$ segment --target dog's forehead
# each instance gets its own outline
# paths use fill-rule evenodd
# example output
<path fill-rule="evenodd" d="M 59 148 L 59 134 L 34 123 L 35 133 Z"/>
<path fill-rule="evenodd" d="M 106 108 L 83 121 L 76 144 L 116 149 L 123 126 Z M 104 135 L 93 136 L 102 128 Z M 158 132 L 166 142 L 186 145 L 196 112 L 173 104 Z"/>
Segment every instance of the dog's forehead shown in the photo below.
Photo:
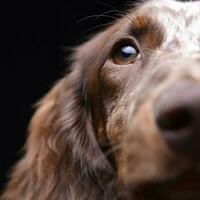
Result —
<path fill-rule="evenodd" d="M 149 20 L 154 21 L 157 25 L 162 27 L 164 34 L 163 46 L 167 46 L 174 45 L 178 46 L 181 48 L 185 47 L 190 48 L 193 50 L 195 49 L 199 50 L 200 42 L 200 1 L 190 1 L 184 2 L 172 0 L 152 0 L 147 2 L 140 5 L 137 9 L 132 11 L 131 16 L 138 18 L 146 16 Z"/>
<path fill-rule="evenodd" d="M 183 14 L 186 16 L 184 17 L 196 16 L 200 14 L 200 1 L 185 1 L 167 0 L 150 0 L 145 3 L 141 4 L 140 3 L 139 9 L 142 10 L 147 10 L 147 9 L 151 10 L 155 9 L 156 10 L 165 11 L 165 12 L 167 11 L 172 14 L 172 13 L 175 14 L 180 15 L 178 14 Z"/>

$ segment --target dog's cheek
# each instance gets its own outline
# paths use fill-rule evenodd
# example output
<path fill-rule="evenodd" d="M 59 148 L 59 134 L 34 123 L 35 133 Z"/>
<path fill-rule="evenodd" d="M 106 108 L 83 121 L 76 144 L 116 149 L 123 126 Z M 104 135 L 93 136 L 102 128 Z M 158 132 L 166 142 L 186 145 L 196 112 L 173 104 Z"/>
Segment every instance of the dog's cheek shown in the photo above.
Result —
<path fill-rule="evenodd" d="M 117 172 L 118 171 L 120 171 L 122 159 L 122 146 L 124 138 L 125 131 L 124 122 L 124 114 L 126 113 L 125 110 L 124 106 L 116 104 L 115 107 L 108 117 L 107 123 L 106 126 L 106 130 L 108 139 L 111 145 L 110 149 L 109 149 L 107 154 L 111 154 L 114 159 L 115 164 Z"/>

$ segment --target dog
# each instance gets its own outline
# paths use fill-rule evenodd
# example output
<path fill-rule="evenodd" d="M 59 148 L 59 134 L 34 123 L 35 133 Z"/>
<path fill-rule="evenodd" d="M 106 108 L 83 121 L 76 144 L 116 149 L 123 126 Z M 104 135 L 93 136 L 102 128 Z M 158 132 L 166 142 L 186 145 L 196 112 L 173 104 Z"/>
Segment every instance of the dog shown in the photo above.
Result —
<path fill-rule="evenodd" d="M 130 9 L 128 13 L 101 32 L 76 49 L 72 57 L 73 62 L 68 73 L 56 83 L 52 90 L 40 101 L 29 127 L 29 136 L 26 143 L 24 156 L 14 168 L 11 174 L 10 179 L 2 195 L 1 200 L 137 200 L 200 200 L 200 27 L 200 1 L 194 1 L 184 2 L 172 0 L 151 0 L 137 5 Z"/>

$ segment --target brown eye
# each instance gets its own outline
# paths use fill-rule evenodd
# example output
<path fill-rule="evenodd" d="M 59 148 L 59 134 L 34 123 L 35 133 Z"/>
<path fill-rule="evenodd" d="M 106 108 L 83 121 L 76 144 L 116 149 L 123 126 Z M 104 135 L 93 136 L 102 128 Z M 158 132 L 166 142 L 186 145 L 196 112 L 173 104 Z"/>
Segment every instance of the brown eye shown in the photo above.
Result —
<path fill-rule="evenodd" d="M 113 52 L 112 55 L 112 61 L 116 64 L 121 65 L 125 65 L 133 63 L 138 59 L 140 54 L 138 50 L 133 46 L 135 45 L 129 44 L 123 44 L 119 45 Z"/>

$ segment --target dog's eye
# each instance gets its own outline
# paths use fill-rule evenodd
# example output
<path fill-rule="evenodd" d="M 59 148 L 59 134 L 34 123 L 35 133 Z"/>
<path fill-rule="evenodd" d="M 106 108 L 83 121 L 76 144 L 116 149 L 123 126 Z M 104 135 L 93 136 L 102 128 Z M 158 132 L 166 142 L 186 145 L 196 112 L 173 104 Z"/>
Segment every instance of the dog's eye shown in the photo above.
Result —
<path fill-rule="evenodd" d="M 122 45 L 118 45 L 113 52 L 111 56 L 112 57 L 112 61 L 116 64 L 121 65 L 125 65 L 133 63 L 137 60 L 140 54 L 138 50 L 133 46 L 135 45 L 129 44 L 120 44 Z"/>

